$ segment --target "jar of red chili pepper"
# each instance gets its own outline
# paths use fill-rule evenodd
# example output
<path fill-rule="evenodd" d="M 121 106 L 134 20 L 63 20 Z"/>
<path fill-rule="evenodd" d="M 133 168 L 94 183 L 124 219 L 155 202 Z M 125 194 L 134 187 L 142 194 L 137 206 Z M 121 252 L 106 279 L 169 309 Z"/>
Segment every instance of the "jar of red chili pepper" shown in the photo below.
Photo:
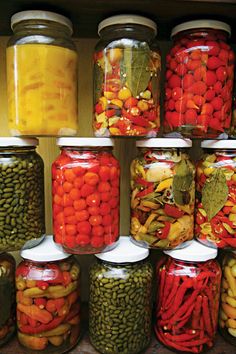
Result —
<path fill-rule="evenodd" d="M 219 141 L 209 140 L 201 142 L 201 146 L 204 150 L 204 155 L 197 165 L 196 198 L 196 207 L 195 234 L 199 241 L 209 246 L 221 248 L 236 248 L 236 142 L 227 140 Z"/>
<path fill-rule="evenodd" d="M 231 29 L 229 25 L 223 22 L 205 19 L 193 21 L 183 23 L 173 28 L 171 35 L 174 41 L 173 47 L 171 49 L 166 58 L 166 72 L 164 132 L 169 136 L 180 136 L 196 138 L 227 138 L 227 133 L 230 127 L 231 116 L 232 93 L 234 74 L 234 65 L 235 59 L 234 54 L 227 41 L 231 33 Z"/>
<path fill-rule="evenodd" d="M 98 25 L 98 33 L 101 38 L 95 49 L 94 60 L 94 114 L 93 127 L 95 136 L 134 136 L 155 137 L 160 127 L 160 105 L 159 101 L 160 89 L 160 79 L 161 61 L 160 52 L 155 39 L 157 32 L 157 28 L 155 23 L 149 19 L 141 16 L 133 15 L 118 15 L 107 18 Z"/>
<path fill-rule="evenodd" d="M 219 300 L 220 291 L 221 271 L 220 267 L 215 259 L 217 255 L 217 250 L 203 245 L 194 241 L 187 247 L 181 250 L 163 251 L 170 257 L 163 258 L 157 266 L 157 275 L 158 287 L 156 309 L 155 331 L 158 339 L 165 345 L 170 348 L 182 352 L 199 353 L 208 348 L 213 346 L 217 327 Z"/>
<path fill-rule="evenodd" d="M 61 148 L 61 154 L 52 165 L 53 193 L 53 217 L 54 241 L 62 245 L 65 251 L 76 254 L 97 253 L 109 250 L 115 246 L 119 236 L 119 182 L 120 170 L 119 163 L 112 153 L 113 141 L 108 138 L 99 139 L 95 138 L 60 138 L 57 143 Z"/>
<path fill-rule="evenodd" d="M 186 149 L 192 147 L 192 142 L 187 139 L 149 139 L 137 141 L 136 146 L 140 149 L 138 157 L 133 160 L 131 164 L 131 234 L 135 243 L 145 247 L 168 249 L 185 246 L 187 241 L 193 238 L 194 223 L 195 179 L 195 168 L 188 156 Z"/>
<path fill-rule="evenodd" d="M 60 245 L 54 244 L 52 236 L 47 236 L 40 244 L 33 248 L 29 249 L 23 249 L 20 256 L 24 259 L 18 266 L 16 272 L 16 285 L 17 317 L 18 339 L 20 344 L 24 346 L 25 353 L 39 352 L 46 353 L 54 353 L 58 354 L 65 353 L 77 344 L 80 334 L 80 301 L 79 282 L 80 268 L 75 258 L 64 252 Z"/>

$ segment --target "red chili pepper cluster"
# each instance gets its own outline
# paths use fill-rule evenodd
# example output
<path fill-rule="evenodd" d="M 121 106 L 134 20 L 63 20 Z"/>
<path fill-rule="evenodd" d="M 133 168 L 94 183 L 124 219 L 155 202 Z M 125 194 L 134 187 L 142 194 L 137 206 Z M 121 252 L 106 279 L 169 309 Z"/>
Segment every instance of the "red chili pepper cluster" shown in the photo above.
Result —
<path fill-rule="evenodd" d="M 158 292 L 157 303 L 155 331 L 158 338 L 161 342 L 170 348 L 185 352 L 200 353 L 205 345 L 210 348 L 213 344 L 213 341 L 217 326 L 221 273 L 220 268 L 215 261 L 210 261 L 196 264 L 186 263 L 178 261 L 168 258 L 166 264 L 157 267 L 158 282 L 159 286 Z"/>
<path fill-rule="evenodd" d="M 113 157 L 111 153 L 105 152 L 94 153 L 73 151 L 71 153 L 63 151 L 60 156 L 54 163 L 52 167 L 53 189 L 53 222 L 55 242 L 62 244 L 67 249 L 73 253 L 79 252 L 92 253 L 103 249 L 117 240 L 119 232 L 119 179 L 120 171 L 118 161 Z"/>
<path fill-rule="evenodd" d="M 204 29 L 205 36 L 201 31 L 190 34 L 184 33 L 177 38 L 174 45 L 166 59 L 166 89 L 165 112 L 165 129 L 166 133 L 173 131 L 180 131 L 183 135 L 195 137 L 217 137 L 223 132 L 230 127 L 231 117 L 232 92 L 234 73 L 234 54 L 230 47 L 226 42 L 226 34 L 220 31 L 209 30 L 208 35 Z"/>

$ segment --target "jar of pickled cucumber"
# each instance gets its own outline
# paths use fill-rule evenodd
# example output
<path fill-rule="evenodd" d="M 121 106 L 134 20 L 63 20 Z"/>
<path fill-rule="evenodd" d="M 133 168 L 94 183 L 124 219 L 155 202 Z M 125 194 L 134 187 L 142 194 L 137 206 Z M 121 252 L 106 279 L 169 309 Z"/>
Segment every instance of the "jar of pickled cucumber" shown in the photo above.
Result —
<path fill-rule="evenodd" d="M 2 253 L 0 256 L 0 310 L 1 308 L 0 315 L 0 346 L 4 345 L 12 336 L 15 331 L 15 262 L 14 257 L 7 253 Z"/>
<path fill-rule="evenodd" d="M 135 142 L 140 154 L 132 161 L 130 169 L 131 173 L 131 234 L 134 242 L 141 246 L 153 248 L 168 249 L 186 246 L 188 241 L 193 238 L 194 218 L 195 186 L 195 168 L 190 159 L 186 150 L 192 146 L 192 142 L 187 139 L 148 139 Z"/>
<path fill-rule="evenodd" d="M 58 144 L 61 149 L 61 154 L 54 162 L 52 168 L 53 217 L 54 240 L 63 246 L 64 250 L 69 253 L 80 254 L 92 254 L 107 251 L 114 247 L 119 237 L 120 188 L 119 187 L 120 168 L 118 160 L 113 156 L 112 151 L 114 143 L 111 139 L 107 138 L 100 139 L 94 138 L 58 138 Z"/>
<path fill-rule="evenodd" d="M 223 257 L 222 264 L 222 272 L 221 295 L 220 307 L 219 320 L 219 328 L 220 332 L 225 339 L 232 344 L 236 346 L 236 285 L 236 251 L 226 251 Z"/>
<path fill-rule="evenodd" d="M 155 37 L 157 33 L 157 28 L 155 23 L 149 19 L 141 16 L 133 15 L 118 15 L 107 18 L 98 25 L 98 33 L 101 39 L 96 46 L 94 56 L 94 114 L 93 127 L 95 136 L 134 136 L 155 137 L 160 127 L 160 104 L 159 100 L 160 92 L 160 81 L 161 61 L 160 52 Z"/>
<path fill-rule="evenodd" d="M 71 21 L 63 16 L 52 12 L 35 10 L 33 11 L 24 11 L 14 14 L 11 19 L 11 26 L 14 33 L 10 39 L 7 46 L 7 82 L 8 104 L 8 116 L 10 133 L 15 136 L 44 136 L 75 135 L 77 130 L 77 55 L 75 46 L 71 38 L 73 30 Z"/>
<path fill-rule="evenodd" d="M 52 353 L 59 354 L 67 352 L 78 343 L 80 332 L 80 299 L 79 282 L 80 268 L 75 258 L 64 252 L 60 246 L 55 244 L 52 236 L 46 236 L 42 242 L 34 248 L 21 250 L 21 255 L 23 261 L 17 266 L 16 275 L 17 329 L 18 340 L 24 348 L 24 353 Z"/>
<path fill-rule="evenodd" d="M 204 153 L 202 158 L 197 165 L 196 194 L 196 205 L 195 234 L 199 241 L 209 246 L 221 248 L 236 248 L 236 142 L 232 140 L 224 140 L 220 141 L 210 140 L 206 140 L 201 143 Z"/>
<path fill-rule="evenodd" d="M 5 251 L 15 251 L 20 249 L 28 241 L 36 241 L 44 235 L 45 231 L 44 198 L 44 166 L 42 158 L 37 154 L 36 149 L 38 143 L 38 139 L 28 139 L 1 137 L 0 140 L 0 252 Z M 33 246 L 30 243 L 29 247 Z"/>
<path fill-rule="evenodd" d="M 153 268 L 147 259 L 149 254 L 148 250 L 137 246 L 132 243 L 129 238 L 122 236 L 119 241 L 118 246 L 110 252 L 97 254 L 97 263 L 93 265 L 90 271 L 90 288 L 89 311 L 89 334 L 92 345 L 102 354 L 135 354 L 141 352 L 148 346 L 151 336 L 152 289 Z"/>

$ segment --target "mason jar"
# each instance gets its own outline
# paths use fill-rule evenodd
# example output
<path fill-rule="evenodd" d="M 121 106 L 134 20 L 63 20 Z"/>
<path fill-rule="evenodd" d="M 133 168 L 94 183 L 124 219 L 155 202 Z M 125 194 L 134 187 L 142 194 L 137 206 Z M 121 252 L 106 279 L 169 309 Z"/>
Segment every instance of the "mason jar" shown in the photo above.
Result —
<path fill-rule="evenodd" d="M 232 140 L 224 140 L 220 141 L 208 140 L 201 143 L 204 153 L 202 158 L 197 165 L 196 194 L 196 204 L 195 235 L 199 241 L 209 246 L 221 248 L 236 248 L 236 142 Z"/>
<path fill-rule="evenodd" d="M 149 19 L 141 16 L 124 14 L 113 16 L 106 19 L 99 23 L 98 29 L 98 33 L 101 39 L 96 46 L 94 56 L 94 112 L 93 127 L 95 136 L 99 137 L 120 136 L 140 136 L 155 137 L 160 128 L 160 81 L 161 61 L 160 52 L 155 37 L 157 33 L 157 28 L 155 23 Z"/>
<path fill-rule="evenodd" d="M 0 256 L 0 309 L 1 307 L 0 316 L 0 346 L 4 345 L 11 338 L 15 331 L 15 262 L 14 257 L 7 253 L 1 253 Z"/>
<path fill-rule="evenodd" d="M 156 272 L 158 285 L 155 314 L 155 332 L 158 339 L 161 343 L 175 351 L 182 352 L 199 353 L 213 347 L 217 328 L 221 275 L 221 270 L 219 265 L 215 259 L 217 255 L 217 250 L 212 248 L 207 247 L 193 240 L 191 244 L 184 249 L 167 251 L 163 251 L 168 257 L 161 260 L 157 267 Z"/>
<path fill-rule="evenodd" d="M 118 160 L 113 156 L 112 151 L 114 143 L 111 139 L 107 138 L 100 139 L 94 138 L 60 138 L 57 143 L 60 147 L 61 153 L 52 166 L 53 221 L 54 240 L 63 246 L 64 250 L 70 253 L 80 254 L 87 253 L 96 253 L 109 250 L 115 246 L 119 236 L 119 224 L 120 196 L 119 183 L 120 169 Z"/>
<path fill-rule="evenodd" d="M 44 240 L 34 248 L 28 249 L 24 249 L 20 252 L 23 260 L 18 266 L 16 272 L 16 287 L 17 291 L 16 295 L 17 309 L 17 334 L 19 342 L 24 348 L 24 353 L 52 353 L 59 354 L 67 352 L 77 344 L 80 334 L 80 295 L 79 284 L 80 268 L 75 258 L 64 252 L 61 247 L 55 244 L 52 236 L 46 236 Z"/>
<path fill-rule="evenodd" d="M 71 21 L 64 16 L 51 12 L 45 11 L 31 10 L 29 11 L 24 11 L 14 14 L 11 19 L 11 26 L 14 33 L 8 42 L 6 54 L 7 66 L 8 125 L 11 135 L 18 136 L 44 136 L 75 135 L 77 131 L 77 56 L 76 49 L 71 37 L 73 31 Z"/>
<path fill-rule="evenodd" d="M 175 139 L 149 139 L 136 141 L 136 145 L 139 151 L 139 155 L 132 161 L 130 169 L 131 175 L 131 234 L 134 242 L 141 246 L 153 248 L 168 249 L 179 247 L 183 247 L 193 238 L 194 224 L 195 179 L 195 168 L 190 159 L 187 151 L 192 145 L 191 140 Z"/>
<path fill-rule="evenodd" d="M 235 60 L 234 53 L 228 43 L 228 39 L 231 33 L 231 29 L 229 25 L 223 22 L 213 20 L 203 19 L 183 23 L 173 28 L 171 35 L 173 41 L 173 45 L 166 58 L 166 74 L 164 120 L 164 131 L 167 136 L 178 136 L 194 138 L 226 138 L 229 130 L 231 121 L 232 99 L 232 94 L 234 75 L 234 66 Z"/>
<path fill-rule="evenodd" d="M 116 248 L 109 252 L 97 254 L 97 263 L 92 266 L 90 270 L 90 287 L 89 310 L 89 334 L 92 345 L 102 354 L 135 354 L 141 352 L 148 346 L 151 336 L 152 291 L 153 269 L 147 258 L 149 254 L 149 250 L 134 245 L 127 236 L 121 236 Z"/>
<path fill-rule="evenodd" d="M 2 137 L 0 139 L 0 236 L 0 252 L 5 251 L 13 251 L 20 250 L 23 245 L 28 241 L 37 240 L 43 236 L 45 232 L 44 197 L 44 166 L 43 161 L 36 151 L 38 140 L 33 138 L 29 139 Z"/>

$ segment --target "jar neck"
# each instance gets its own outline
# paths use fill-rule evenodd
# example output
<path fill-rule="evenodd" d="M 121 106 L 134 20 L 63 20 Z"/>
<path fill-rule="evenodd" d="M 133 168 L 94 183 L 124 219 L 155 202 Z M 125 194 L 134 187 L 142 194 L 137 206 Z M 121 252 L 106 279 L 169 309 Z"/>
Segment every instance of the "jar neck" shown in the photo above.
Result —
<path fill-rule="evenodd" d="M 229 34 L 226 32 L 222 30 L 211 29 L 197 28 L 195 29 L 191 29 L 183 31 L 180 32 L 173 36 L 173 41 L 176 42 L 185 37 L 187 37 L 193 40 L 202 39 L 206 39 L 209 37 L 215 36 L 217 32 L 217 38 L 220 38 L 220 40 L 227 41 L 229 37 Z"/>
<path fill-rule="evenodd" d="M 155 38 L 155 35 L 154 30 L 148 27 L 136 24 L 117 24 L 110 26 L 106 27 L 101 30 L 99 36 L 100 34 L 101 39 L 106 40 L 112 40 L 120 38 L 127 38 L 134 39 L 142 41 L 145 41 L 149 43 Z"/>
<path fill-rule="evenodd" d="M 119 263 L 107 261 L 99 259 L 97 259 L 97 262 L 100 264 L 106 265 L 108 267 L 112 267 L 110 268 L 115 267 L 113 268 L 118 267 L 123 267 L 121 266 L 128 267 L 135 267 L 135 266 L 144 264 L 146 261 L 146 259 L 140 260 L 141 261 L 131 262 L 121 262 Z"/>
<path fill-rule="evenodd" d="M 31 146 L 29 147 L 17 147 L 13 146 L 11 147 L 0 147 L 0 154 L 6 154 L 4 153 L 9 154 L 20 153 L 24 154 L 25 153 L 29 153 L 36 152 L 36 147 Z"/>
<path fill-rule="evenodd" d="M 111 153 L 113 149 L 113 147 L 79 147 L 69 147 L 62 146 L 64 147 L 60 147 L 61 152 L 62 151 L 69 152 L 78 152 L 82 153 L 84 152 L 88 152 L 96 154 L 103 152 L 107 152 Z"/>
<path fill-rule="evenodd" d="M 15 35 L 24 36 L 30 34 L 30 35 L 35 34 L 42 34 L 50 36 L 55 37 L 55 35 L 62 37 L 68 37 L 68 39 L 71 35 L 70 29 L 66 26 L 62 24 L 56 22 L 52 22 L 43 20 L 37 20 L 26 20 L 18 23 L 14 25 L 13 30 L 13 31 Z"/>

